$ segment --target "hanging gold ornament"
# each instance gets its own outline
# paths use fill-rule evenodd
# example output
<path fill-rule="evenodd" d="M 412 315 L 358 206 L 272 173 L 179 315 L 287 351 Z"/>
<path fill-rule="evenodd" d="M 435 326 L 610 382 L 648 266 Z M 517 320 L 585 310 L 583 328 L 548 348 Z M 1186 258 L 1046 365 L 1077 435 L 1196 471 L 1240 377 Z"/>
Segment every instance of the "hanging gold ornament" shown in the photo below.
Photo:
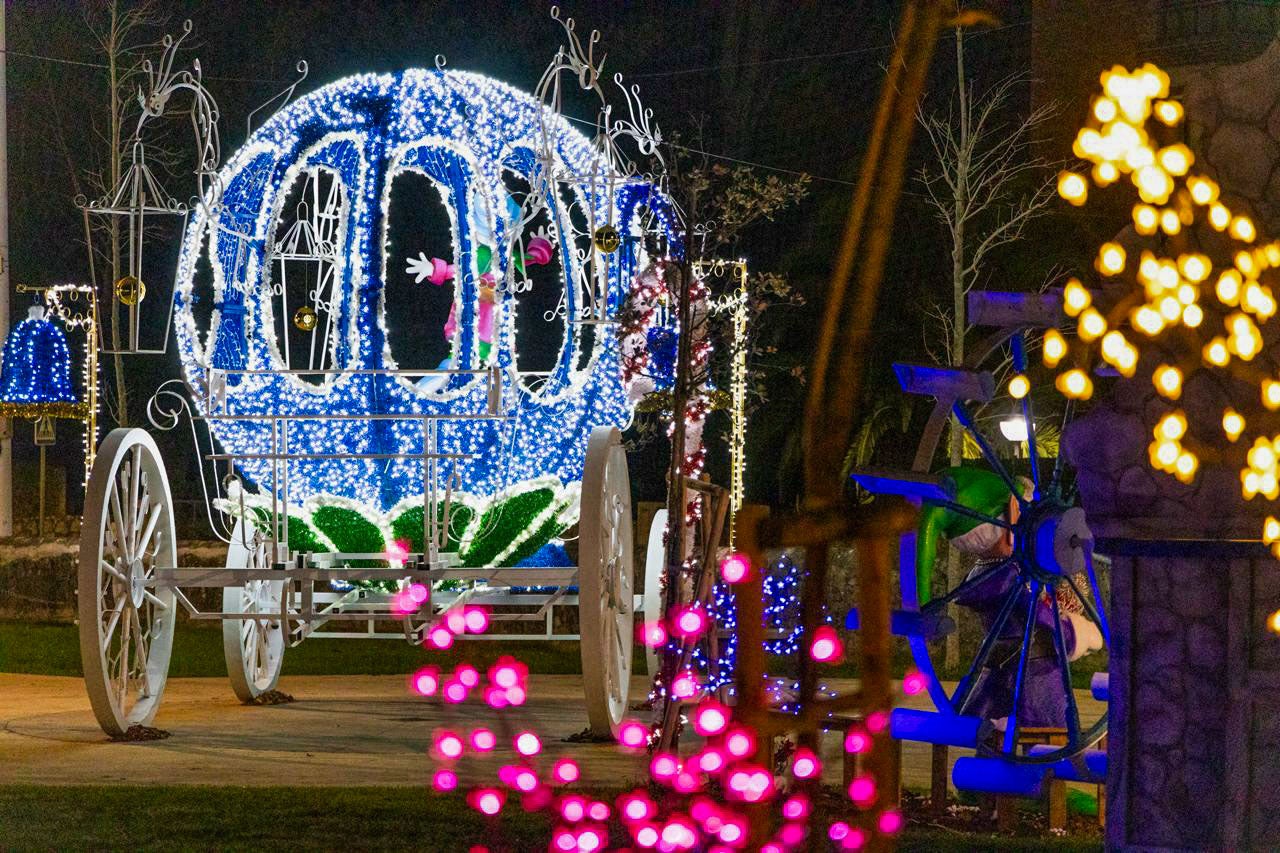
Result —
<path fill-rule="evenodd" d="M 114 291 L 117 299 L 124 305 L 133 306 L 145 299 L 146 290 L 145 285 L 138 277 L 127 275 L 114 282 Z"/>
<path fill-rule="evenodd" d="M 316 311 L 309 306 L 305 305 L 297 309 L 293 317 L 293 322 L 296 328 L 304 332 L 309 332 L 315 329 L 317 325 L 318 319 Z"/>
<path fill-rule="evenodd" d="M 606 254 L 610 254 L 617 250 L 621 242 L 620 236 L 616 228 L 610 224 L 606 224 L 597 228 L 594 234 L 593 241 L 596 248 L 600 251 Z"/>

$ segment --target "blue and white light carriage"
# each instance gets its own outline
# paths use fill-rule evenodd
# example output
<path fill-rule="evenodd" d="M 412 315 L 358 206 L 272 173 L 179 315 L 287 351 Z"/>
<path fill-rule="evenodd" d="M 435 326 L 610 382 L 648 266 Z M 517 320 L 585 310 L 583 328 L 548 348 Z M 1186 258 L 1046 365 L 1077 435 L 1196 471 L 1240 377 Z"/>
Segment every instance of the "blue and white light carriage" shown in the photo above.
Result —
<path fill-rule="evenodd" d="M 479 75 L 433 69 L 347 78 L 293 102 L 257 130 L 216 176 L 217 201 L 198 206 L 185 233 L 174 291 L 175 336 L 194 419 L 207 426 L 210 520 L 229 544 L 225 568 L 178 567 L 168 477 L 156 444 L 144 430 L 116 430 L 105 439 L 90 478 L 81 546 L 80 621 L 86 679 L 99 723 L 111 735 L 152 721 L 163 690 L 178 605 L 194 618 L 222 620 L 229 674 L 238 697 L 248 702 L 275 687 L 285 648 L 309 636 L 398 636 L 416 643 L 444 611 L 475 603 L 493 608 L 492 619 L 537 621 L 546 640 L 576 638 L 556 631 L 555 608 L 578 607 L 587 711 L 592 729 L 609 733 L 626 711 L 635 611 L 658 608 L 657 572 L 650 572 L 643 595 L 633 592 L 631 490 L 620 434 L 634 411 L 612 322 L 654 247 L 675 243 L 668 207 L 649 181 L 624 175 L 608 154 L 539 100 Z M 392 188 L 405 175 L 427 187 L 448 216 L 442 239 L 415 256 L 392 232 L 401 198 Z M 152 423 L 169 428 L 189 406 L 180 389 L 162 388 L 151 403 Z M 200 611 L 182 587 L 223 587 L 221 611 Z M 444 360 L 412 364 L 401 355 L 426 340 L 437 342 Z M 549 360 L 531 364 L 522 345 L 540 340 Z M 406 311 L 390 296 L 392 278 L 406 298 L 423 299 Z M 431 596 L 415 613 L 404 605 L 425 588 Z M 576 528 L 576 559 L 559 537 Z"/>

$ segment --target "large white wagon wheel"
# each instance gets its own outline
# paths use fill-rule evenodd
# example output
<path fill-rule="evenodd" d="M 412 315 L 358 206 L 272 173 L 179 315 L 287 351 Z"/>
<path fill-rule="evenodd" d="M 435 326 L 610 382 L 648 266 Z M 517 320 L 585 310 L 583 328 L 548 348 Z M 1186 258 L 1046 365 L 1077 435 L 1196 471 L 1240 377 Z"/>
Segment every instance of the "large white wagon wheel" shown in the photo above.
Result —
<path fill-rule="evenodd" d="M 589 437 L 583 475 L 579 524 L 579 610 L 581 655 L 588 719 L 592 732 L 600 736 L 615 735 L 627 707 L 633 650 L 633 535 L 628 464 L 618 428 L 598 426 Z"/>
<path fill-rule="evenodd" d="M 668 514 L 665 507 L 656 511 L 651 521 L 646 556 L 643 598 L 643 614 L 645 623 L 659 622 L 663 617 L 662 607 L 661 580 L 666 561 L 665 541 Z M 659 648 L 645 643 L 645 653 L 647 674 L 652 677 L 658 674 L 661 656 Z"/>
<path fill-rule="evenodd" d="M 173 588 L 156 581 L 156 568 L 176 566 L 176 541 L 169 484 L 157 446 L 146 432 L 137 428 L 113 430 L 99 447 L 87 487 L 79 553 L 78 602 L 80 644 L 85 683 L 96 719 L 106 733 L 117 738 L 136 725 L 147 726 L 154 720 L 167 680 L 176 613 Z"/>
<path fill-rule="evenodd" d="M 224 619 L 222 624 L 224 653 L 229 677 L 236 696 L 243 702 L 250 702 L 275 688 L 279 678 L 286 645 L 281 617 L 281 599 L 284 581 L 262 580 L 249 580 L 243 586 L 223 587 L 223 613 L 252 614 L 258 617 L 253 619 Z M 260 530 L 246 527 L 242 519 L 237 524 L 229 545 L 226 563 L 228 568 L 245 568 L 264 569 L 270 567 L 269 542 Z"/>

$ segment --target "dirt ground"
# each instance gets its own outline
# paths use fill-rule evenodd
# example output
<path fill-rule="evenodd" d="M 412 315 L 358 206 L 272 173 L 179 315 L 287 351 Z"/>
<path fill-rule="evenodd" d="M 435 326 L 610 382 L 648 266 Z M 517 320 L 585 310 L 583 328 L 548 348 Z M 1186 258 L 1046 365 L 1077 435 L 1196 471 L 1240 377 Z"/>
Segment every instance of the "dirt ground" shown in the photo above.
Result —
<path fill-rule="evenodd" d="M 96 725 L 81 680 L 65 677 L 0 674 L 0 784 L 384 785 L 423 784 L 432 766 L 426 752 L 437 729 L 465 730 L 483 724 L 508 738 L 525 725 L 542 734 L 548 755 L 572 754 L 583 767 L 584 783 L 616 786 L 645 778 L 647 761 L 610 744 L 567 743 L 563 740 L 587 726 L 579 675 L 531 675 L 528 703 L 501 721 L 496 713 L 473 702 L 458 706 L 409 694 L 405 678 L 393 676 L 303 676 L 282 678 L 279 687 L 297 700 L 289 704 L 255 707 L 240 705 L 224 678 L 170 679 L 154 725 L 171 733 L 168 739 L 133 743 L 111 743 Z M 925 788 L 929 779 L 929 747 L 905 743 L 903 751 L 903 782 L 906 787 Z M 829 735 L 822 746 L 827 782 L 840 783 L 841 743 L 838 735 Z M 490 779 L 503 755 L 501 748 L 492 758 L 460 763 L 463 780 Z M 1082 713 L 1087 719 L 1101 707 L 1081 693 Z M 643 676 L 632 680 L 632 697 L 643 696 L 648 682 Z M 904 704 L 927 708 L 927 697 L 915 696 Z M 838 692 L 854 688 L 854 682 L 831 683 Z M 965 752 L 952 749 L 952 760 Z"/>

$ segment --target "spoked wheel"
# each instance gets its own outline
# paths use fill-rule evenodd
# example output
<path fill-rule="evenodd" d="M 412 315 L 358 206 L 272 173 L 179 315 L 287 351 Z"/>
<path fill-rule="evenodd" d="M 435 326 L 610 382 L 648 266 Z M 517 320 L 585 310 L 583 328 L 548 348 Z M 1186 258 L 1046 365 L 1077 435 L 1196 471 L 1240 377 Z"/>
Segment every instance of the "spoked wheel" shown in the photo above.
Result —
<path fill-rule="evenodd" d="M 579 610 L 581 655 L 588 719 L 592 732 L 600 736 L 615 735 L 626 711 L 632 665 L 634 604 L 633 591 L 633 527 L 628 466 L 620 432 L 614 427 L 597 427 L 591 434 L 587 448 L 581 494 L 579 565 Z"/>
<path fill-rule="evenodd" d="M 895 367 L 904 390 L 938 399 L 916 455 L 914 476 L 877 472 L 856 476 L 869 490 L 923 497 L 922 525 L 913 554 L 905 548 L 900 576 L 905 629 L 914 662 L 924 677 L 937 710 L 980 733 L 975 744 L 980 754 L 1020 763 L 1045 764 L 1076 757 L 1099 742 L 1106 732 L 1107 712 L 1082 716 L 1072 684 L 1072 667 L 1096 661 L 1110 640 L 1102 596 L 1093 564 L 1092 537 L 1059 450 L 1041 457 L 1051 437 L 1055 444 L 1071 415 L 1072 403 L 1065 400 L 1060 416 L 1036 420 L 1031 392 L 1013 400 L 1005 387 L 998 394 L 992 367 L 1011 363 L 1014 375 L 1027 376 L 1025 332 L 1020 328 L 998 333 L 977 347 L 965 369 Z M 962 649 L 963 674 L 953 689 L 941 682 L 935 660 L 942 643 L 930 644 L 955 627 L 954 617 L 961 606 L 973 611 L 982 620 L 984 635 L 976 649 Z M 932 555 L 945 549 L 944 538 L 978 559 L 971 572 L 936 597 L 920 582 L 929 580 Z M 926 477 L 937 457 L 947 420 L 954 416 L 963 427 L 979 460 Z M 1002 445 L 1023 449 L 1026 458 L 1011 460 L 995 451 Z M 1038 748 L 1023 750 L 1027 738 L 1044 738 Z M 998 421 L 1014 421 L 1002 430 Z"/>
<path fill-rule="evenodd" d="M 79 632 L 85 683 L 95 716 L 106 734 L 120 738 L 133 726 L 148 726 L 153 721 L 166 685 L 176 614 L 173 588 L 156 581 L 156 569 L 176 566 L 176 540 L 169 483 L 156 444 L 144 430 L 134 428 L 113 430 L 100 445 L 87 485 L 79 553 L 78 592 Z"/>
<path fill-rule="evenodd" d="M 651 522 L 647 544 L 643 598 L 643 616 L 646 623 L 657 622 L 663 619 L 661 581 L 666 558 L 665 541 L 668 514 L 665 507 L 656 511 Z M 658 674 L 661 661 L 661 656 L 658 648 L 646 644 L 645 651 L 647 674 L 652 677 Z"/>
<path fill-rule="evenodd" d="M 243 586 L 223 588 L 223 612 L 251 615 L 256 618 L 226 619 L 222 622 L 224 654 L 229 678 L 236 696 L 243 702 L 251 702 L 276 687 L 280 674 L 286 645 L 281 614 L 282 581 L 264 580 L 249 580 Z M 229 546 L 226 564 L 228 568 L 270 568 L 269 543 L 262 532 L 240 520 L 237 524 Z"/>

